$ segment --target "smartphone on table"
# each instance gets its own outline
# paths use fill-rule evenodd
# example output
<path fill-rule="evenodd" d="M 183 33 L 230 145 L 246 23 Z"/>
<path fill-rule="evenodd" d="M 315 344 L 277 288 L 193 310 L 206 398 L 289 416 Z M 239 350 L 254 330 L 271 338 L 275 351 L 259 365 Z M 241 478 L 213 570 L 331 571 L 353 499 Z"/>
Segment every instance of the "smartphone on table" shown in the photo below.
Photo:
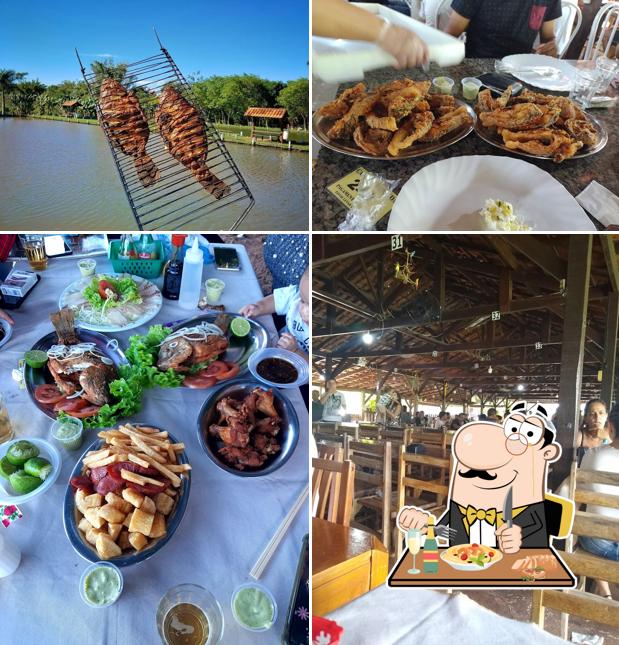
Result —
<path fill-rule="evenodd" d="M 227 247 L 214 247 L 214 253 L 215 261 L 217 269 L 239 271 L 240 269 L 240 261 L 236 249 Z"/>
<path fill-rule="evenodd" d="M 506 90 L 511 84 L 512 88 L 512 95 L 517 96 L 522 91 L 523 87 L 522 83 L 512 76 L 508 74 L 504 74 L 493 72 L 483 74 L 477 77 L 485 87 L 495 92 L 500 94 Z"/>

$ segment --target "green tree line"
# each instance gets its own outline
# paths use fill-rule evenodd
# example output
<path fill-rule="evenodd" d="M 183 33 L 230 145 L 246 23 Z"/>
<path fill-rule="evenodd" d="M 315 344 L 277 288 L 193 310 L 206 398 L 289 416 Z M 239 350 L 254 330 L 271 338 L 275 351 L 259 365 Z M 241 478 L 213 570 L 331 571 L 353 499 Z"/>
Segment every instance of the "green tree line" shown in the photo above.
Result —
<path fill-rule="evenodd" d="M 229 124 L 247 124 L 244 114 L 249 106 L 268 107 L 284 107 L 287 111 L 291 125 L 307 128 L 309 112 L 309 79 L 302 78 L 285 82 L 268 80 L 252 74 L 203 77 L 198 75 L 189 78 L 198 101 L 210 121 Z M 89 94 L 85 81 L 67 81 L 47 86 L 37 80 L 27 80 L 28 73 L 0 69 L 0 113 L 21 116 L 62 116 L 66 114 L 63 103 L 76 100 L 80 102 L 70 113 L 79 118 L 96 118 L 95 103 Z M 95 61 L 91 66 L 97 80 L 110 76 L 122 81 L 129 87 L 133 84 L 125 64 L 115 64 L 110 61 Z M 139 87 L 134 89 L 149 113 L 154 108 L 154 97 Z"/>

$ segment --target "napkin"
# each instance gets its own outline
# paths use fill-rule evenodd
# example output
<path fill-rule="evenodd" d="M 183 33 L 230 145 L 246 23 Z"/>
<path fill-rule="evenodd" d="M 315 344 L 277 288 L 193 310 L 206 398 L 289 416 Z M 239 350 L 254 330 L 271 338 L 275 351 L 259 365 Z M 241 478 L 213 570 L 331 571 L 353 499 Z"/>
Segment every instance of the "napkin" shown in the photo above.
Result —
<path fill-rule="evenodd" d="M 619 198 L 614 194 L 596 181 L 592 181 L 576 198 L 580 205 L 594 217 L 605 226 L 619 225 Z"/>
<path fill-rule="evenodd" d="M 8 527 L 13 522 L 22 517 L 22 513 L 18 507 L 14 505 L 0 505 L 0 521 L 4 527 Z"/>
<path fill-rule="evenodd" d="M 335 645 L 339 644 L 341 636 L 344 630 L 335 622 L 331 620 L 317 616 L 312 616 L 312 641 L 313 645 Z"/>

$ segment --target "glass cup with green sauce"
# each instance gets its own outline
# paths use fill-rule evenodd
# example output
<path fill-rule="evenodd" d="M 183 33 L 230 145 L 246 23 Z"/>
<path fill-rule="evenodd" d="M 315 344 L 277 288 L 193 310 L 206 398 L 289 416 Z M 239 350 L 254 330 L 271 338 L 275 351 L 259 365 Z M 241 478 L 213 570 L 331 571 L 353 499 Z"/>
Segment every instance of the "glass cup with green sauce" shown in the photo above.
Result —
<path fill-rule="evenodd" d="M 120 569 L 110 562 L 96 562 L 87 567 L 82 574 L 80 581 L 80 593 L 83 601 L 89 606 L 99 608 L 108 606 L 116 602 L 123 590 L 123 577 Z"/>
<path fill-rule="evenodd" d="M 78 267 L 82 276 L 85 277 L 91 276 L 95 274 L 96 266 L 96 261 L 92 259 L 83 259 L 78 261 Z"/>
<path fill-rule="evenodd" d="M 209 304 L 217 304 L 220 299 L 225 287 L 225 283 L 221 280 L 216 278 L 212 278 L 207 280 L 206 280 L 205 284 L 207 300 Z"/>
<path fill-rule="evenodd" d="M 264 586 L 255 582 L 241 584 L 232 594 L 231 607 L 234 617 L 241 627 L 249 631 L 256 632 L 266 631 L 273 626 L 277 618 L 277 604 L 271 592 Z"/>
<path fill-rule="evenodd" d="M 449 95 L 451 95 L 453 90 L 454 82 L 452 78 L 444 76 L 440 76 L 434 78 L 432 82 L 432 86 L 435 93 Z"/>
<path fill-rule="evenodd" d="M 478 78 L 472 77 L 466 77 L 461 80 L 462 88 L 462 93 L 465 100 L 470 101 L 475 101 L 482 86 L 482 82 Z"/>
<path fill-rule="evenodd" d="M 83 439 L 83 424 L 80 418 L 69 417 L 58 419 L 51 425 L 51 432 L 52 436 L 61 446 L 67 450 L 76 450 L 81 447 Z"/>

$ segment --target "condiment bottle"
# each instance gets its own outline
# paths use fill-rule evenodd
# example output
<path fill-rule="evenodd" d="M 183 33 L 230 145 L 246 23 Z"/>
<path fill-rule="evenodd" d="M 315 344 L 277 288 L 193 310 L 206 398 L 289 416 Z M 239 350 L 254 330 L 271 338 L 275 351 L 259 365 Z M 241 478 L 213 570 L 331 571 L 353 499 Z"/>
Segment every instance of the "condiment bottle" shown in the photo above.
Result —
<path fill-rule="evenodd" d="M 131 235 L 123 234 L 121 238 L 120 248 L 118 254 L 118 258 L 122 260 L 128 260 L 137 259 L 137 253 L 134 242 Z"/>
<path fill-rule="evenodd" d="M 151 234 L 142 234 L 139 241 L 138 248 L 138 255 L 139 259 L 148 260 L 154 260 L 158 258 L 158 254 L 154 240 Z"/>
<path fill-rule="evenodd" d="M 178 258 L 179 250 L 182 247 L 187 236 L 183 234 L 173 234 L 171 238 L 172 246 L 172 250 L 170 258 L 164 268 L 164 283 L 162 295 L 166 298 L 172 300 L 178 300 L 181 286 L 181 280 L 183 269 L 183 262 Z"/>
<path fill-rule="evenodd" d="M 438 573 L 439 561 L 438 545 L 435 536 L 435 527 L 434 529 L 435 518 L 431 515 L 428 519 L 428 527 L 423 550 L 423 572 L 433 574 Z"/>
<path fill-rule="evenodd" d="M 199 301 L 201 288 L 203 267 L 203 253 L 199 246 L 197 235 L 193 240 L 193 246 L 186 252 L 183 266 L 181 283 L 179 300 L 179 304 L 182 308 L 193 309 L 197 307 Z"/>

